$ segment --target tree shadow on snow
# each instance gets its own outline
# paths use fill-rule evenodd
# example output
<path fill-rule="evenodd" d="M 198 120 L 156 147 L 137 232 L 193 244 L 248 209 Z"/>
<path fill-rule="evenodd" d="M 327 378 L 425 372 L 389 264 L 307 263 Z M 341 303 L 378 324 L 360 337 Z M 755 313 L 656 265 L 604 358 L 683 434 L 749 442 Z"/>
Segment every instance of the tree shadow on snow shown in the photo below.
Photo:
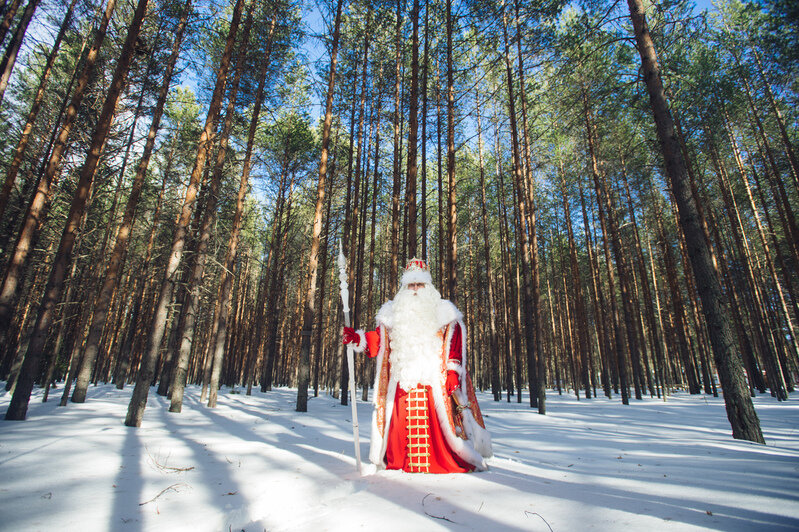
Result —
<path fill-rule="evenodd" d="M 679 522 L 699 527 L 716 528 L 726 530 L 750 530 L 791 531 L 799 529 L 799 520 L 749 509 L 700 500 L 642 493 L 609 486 L 605 484 L 592 484 L 588 482 L 574 482 L 551 479 L 551 475 L 539 477 L 533 474 L 525 474 L 494 462 L 486 479 L 505 486 L 511 485 L 524 492 L 532 494 L 545 492 L 547 497 L 573 501 L 584 505 L 586 513 L 590 515 L 592 506 L 598 509 L 612 509 L 635 515 L 646 515 L 669 522 Z M 535 467 L 560 472 L 564 469 L 560 467 L 537 463 Z M 707 479 L 700 473 L 695 477 L 694 484 L 703 486 Z M 612 479 L 614 475 L 608 474 L 604 477 Z"/>
<path fill-rule="evenodd" d="M 143 493 L 143 480 L 141 467 L 142 451 L 142 445 L 136 428 L 125 427 L 125 435 L 122 447 L 119 452 L 122 462 L 119 472 L 116 477 L 113 487 L 114 493 L 113 507 L 110 515 L 109 530 L 116 530 L 123 529 L 130 532 L 143 529 L 140 501 Z"/>

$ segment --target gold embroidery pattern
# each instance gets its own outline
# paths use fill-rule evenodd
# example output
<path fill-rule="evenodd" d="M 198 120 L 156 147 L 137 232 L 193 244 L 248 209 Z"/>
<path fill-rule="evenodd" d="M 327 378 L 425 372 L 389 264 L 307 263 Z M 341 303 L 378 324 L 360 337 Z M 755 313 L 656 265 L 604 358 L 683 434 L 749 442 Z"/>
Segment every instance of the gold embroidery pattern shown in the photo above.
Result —
<path fill-rule="evenodd" d="M 428 406 L 427 394 L 424 387 L 418 387 L 411 390 L 408 395 L 408 407 L 407 424 L 408 436 L 407 451 L 409 472 L 420 473 L 429 473 L 430 463 L 430 440 Z"/>
<path fill-rule="evenodd" d="M 477 401 L 472 381 L 467 372 L 466 379 L 466 383 L 467 397 L 469 398 L 470 410 L 473 416 L 481 428 L 485 429 L 485 426 L 479 405 Z"/>
<path fill-rule="evenodd" d="M 447 420 L 453 433 L 465 440 L 465 434 L 462 429 L 462 425 L 460 421 L 460 416 L 456 415 L 453 406 L 453 399 L 450 397 L 445 400 L 444 405 L 447 416 Z M 442 339 L 441 364 L 442 370 L 442 374 L 445 378 L 447 374 L 447 363 L 449 359 L 449 345 L 445 340 L 449 338 L 450 326 L 448 325 L 441 331 Z M 445 387 L 442 383 L 441 389 L 446 399 L 446 392 Z"/>
<path fill-rule="evenodd" d="M 381 343 L 384 347 L 384 351 L 381 366 L 378 370 L 379 372 L 379 378 L 378 389 L 376 397 L 376 417 L 377 425 L 380 435 L 384 436 L 385 432 L 386 420 L 385 421 L 386 402 L 390 372 L 389 358 L 390 354 L 390 346 L 388 342 L 388 335 L 384 327 L 380 325 Z"/>

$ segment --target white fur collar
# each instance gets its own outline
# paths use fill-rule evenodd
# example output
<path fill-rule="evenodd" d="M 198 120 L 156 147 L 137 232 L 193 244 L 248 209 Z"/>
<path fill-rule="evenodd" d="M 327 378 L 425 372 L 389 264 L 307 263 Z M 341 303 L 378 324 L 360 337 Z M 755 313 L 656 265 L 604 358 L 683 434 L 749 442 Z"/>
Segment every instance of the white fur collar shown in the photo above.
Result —
<path fill-rule="evenodd" d="M 441 329 L 451 323 L 458 320 L 462 320 L 463 315 L 451 301 L 445 299 L 441 299 L 436 310 L 437 324 Z M 393 301 L 390 300 L 383 304 L 377 314 L 375 319 L 378 325 L 382 325 L 389 328 L 392 328 L 394 321 Z"/>

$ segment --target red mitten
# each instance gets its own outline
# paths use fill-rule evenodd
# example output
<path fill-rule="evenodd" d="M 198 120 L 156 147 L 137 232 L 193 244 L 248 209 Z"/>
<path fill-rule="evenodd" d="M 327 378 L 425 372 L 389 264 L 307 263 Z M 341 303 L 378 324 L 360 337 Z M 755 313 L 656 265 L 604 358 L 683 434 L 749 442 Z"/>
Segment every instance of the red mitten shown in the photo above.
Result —
<path fill-rule="evenodd" d="M 343 329 L 343 342 L 346 346 L 346 344 L 359 344 L 361 340 L 360 335 L 356 332 L 354 328 L 345 326 Z"/>
<path fill-rule="evenodd" d="M 453 370 L 447 370 L 447 377 L 445 385 L 447 394 L 449 396 L 457 389 L 460 387 L 459 376 L 457 372 Z"/>

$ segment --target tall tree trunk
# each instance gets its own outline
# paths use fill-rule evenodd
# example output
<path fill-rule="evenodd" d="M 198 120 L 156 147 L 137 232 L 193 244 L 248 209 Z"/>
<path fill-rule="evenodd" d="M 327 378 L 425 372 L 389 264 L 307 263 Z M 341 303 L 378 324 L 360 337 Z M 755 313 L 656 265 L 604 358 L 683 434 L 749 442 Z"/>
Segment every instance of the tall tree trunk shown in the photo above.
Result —
<path fill-rule="evenodd" d="M 583 87 L 583 97 L 586 131 L 591 161 L 591 169 L 597 197 L 599 215 L 605 241 L 611 244 L 618 274 L 626 336 L 634 373 L 633 379 L 635 398 L 642 399 L 641 386 L 639 380 L 640 353 L 632 306 L 631 286 L 625 253 L 620 238 L 612 194 L 607 185 L 604 173 L 599 171 L 596 153 L 596 141 L 592 114 L 586 91 Z M 628 385 L 626 351 L 622 348 L 618 352 L 618 366 L 621 383 L 623 404 Z M 614 272 L 607 256 L 608 276 L 611 291 L 612 305 L 615 304 Z M 620 338 L 617 337 L 617 347 L 620 347 Z"/>
<path fill-rule="evenodd" d="M 655 353 L 655 358 L 656 364 L 660 364 L 663 358 L 662 345 L 657 336 L 657 328 L 654 315 L 654 311 L 652 307 L 652 297 L 644 260 L 641 239 L 638 230 L 638 226 L 635 211 L 630 193 L 630 189 L 627 176 L 626 165 L 623 155 L 620 151 L 620 161 L 622 165 L 622 174 L 626 200 L 632 226 L 636 249 L 635 254 L 635 263 L 641 282 L 643 293 L 644 307 L 644 311 L 650 342 Z M 648 368 L 646 373 L 649 374 Z"/>
<path fill-rule="evenodd" d="M 133 51 L 145 16 L 148 0 L 139 0 L 115 69 L 112 81 L 94 132 L 86 159 L 81 170 L 79 179 L 58 249 L 53 261 L 51 272 L 40 307 L 36 323 L 20 377 L 6 415 L 6 419 L 21 420 L 25 419 L 29 400 L 34 381 L 38 375 L 40 362 L 54 316 L 55 308 L 61 297 L 72 251 L 101 154 L 109 132 L 119 98 L 126 83 L 129 67 L 134 55 Z"/>
<path fill-rule="evenodd" d="M 524 150 L 525 188 L 526 193 L 525 197 L 529 207 L 528 214 L 528 227 L 530 242 L 531 277 L 533 302 L 531 307 L 533 314 L 532 321 L 535 328 L 536 347 L 535 352 L 536 356 L 535 364 L 528 366 L 529 379 L 531 383 L 531 406 L 538 408 L 540 414 L 546 414 L 546 364 L 541 336 L 540 295 L 537 216 L 537 207 L 535 196 L 534 178 L 532 172 L 531 142 L 528 133 L 527 101 L 524 64 L 522 50 L 522 34 L 519 19 L 519 12 L 520 0 L 515 0 L 514 4 L 515 12 L 516 36 L 519 71 L 519 81 L 522 118 L 522 135 Z"/>
<path fill-rule="evenodd" d="M 419 37 L 418 33 L 419 19 L 419 0 L 413 0 L 413 6 L 411 15 L 412 23 L 412 45 L 411 80 L 409 110 L 409 123 L 406 186 L 407 220 L 408 235 L 407 239 L 408 247 L 408 257 L 413 258 L 417 256 L 417 204 L 416 200 L 417 188 L 417 151 L 418 117 L 419 67 Z"/>
<path fill-rule="evenodd" d="M 533 366 L 536 362 L 537 339 L 536 334 L 537 330 L 536 321 L 538 302 L 534 300 L 534 293 L 532 282 L 531 245 L 529 233 L 525 223 L 528 219 L 524 177 L 523 176 L 523 165 L 519 147 L 519 139 L 516 116 L 513 74 L 510 58 L 510 51 L 507 28 L 507 13 L 503 10 L 504 59 L 506 68 L 508 96 L 508 112 L 511 128 L 514 180 L 517 202 L 517 233 L 521 241 L 522 286 L 524 294 L 522 298 L 525 318 L 526 357 L 528 369 L 528 384 L 531 407 L 538 406 L 541 414 L 541 407 L 538 403 L 538 395 L 533 382 Z"/>
<path fill-rule="evenodd" d="M 30 22 L 40 0 L 29 0 L 18 26 L 14 33 L 3 57 L 0 61 L 0 107 L 2 107 L 3 97 L 14 67 L 18 53 Z"/>
<path fill-rule="evenodd" d="M 578 179 L 578 184 L 585 239 L 589 264 L 591 269 L 591 290 L 594 307 L 594 318 L 598 339 L 602 371 L 602 384 L 605 395 L 610 399 L 612 395 L 612 363 L 610 359 L 612 350 L 611 343 L 615 341 L 617 330 L 615 313 L 611 314 L 612 325 L 608 325 L 606 300 L 601 285 L 599 265 L 594 250 L 594 246 L 590 228 L 584 192 L 581 179 Z"/>
<path fill-rule="evenodd" d="M 3 19 L 0 23 L 0 44 L 2 44 L 6 37 L 7 33 L 10 28 L 19 6 L 22 0 L 13 0 L 8 5 L 7 9 L 3 15 Z"/>
<path fill-rule="evenodd" d="M 258 81 L 258 87 L 255 94 L 255 100 L 247 138 L 247 144 L 231 233 L 228 243 L 228 247 L 223 265 L 222 278 L 217 297 L 217 301 L 221 303 L 220 312 L 214 316 L 215 322 L 212 326 L 212 331 L 216 331 L 216 336 L 211 347 L 211 355 L 217 365 L 221 363 L 228 329 L 228 318 L 230 311 L 231 297 L 236 255 L 243 219 L 244 203 L 248 189 L 254 140 L 264 96 L 264 90 L 266 78 L 271 61 L 271 53 L 274 31 L 277 20 L 277 9 L 272 16 L 266 48 Z M 175 379 L 175 387 L 179 386 L 186 378 L 180 375 L 180 380 Z M 171 411 L 179 411 L 180 406 L 169 406 Z M 251 381 L 247 376 L 248 384 L 248 392 Z M 175 394 L 173 394 L 173 405 L 175 404 Z M 216 398 L 212 391 L 210 396 Z M 182 371 L 179 365 L 178 374 Z"/>
<path fill-rule="evenodd" d="M 401 30 L 402 26 L 402 0 L 396 0 L 395 56 L 395 89 L 394 93 L 395 107 L 393 123 L 394 136 L 393 155 L 393 181 L 391 211 L 391 266 L 389 270 L 389 290 L 391 294 L 396 293 L 398 284 L 399 256 L 400 214 L 401 164 L 400 154 L 401 146 L 400 126 L 401 116 L 402 54 Z"/>
<path fill-rule="evenodd" d="M 139 428 L 142 420 L 160 346 L 165 332 L 168 309 L 172 299 L 177 273 L 182 257 L 185 244 L 187 231 L 198 192 L 200 181 L 212 143 L 212 138 L 221 109 L 229 67 L 243 8 L 243 0 L 237 0 L 234 9 L 224 51 L 221 57 L 214 89 L 204 127 L 199 139 L 195 160 L 179 217 L 177 221 L 170 252 L 148 334 L 147 344 L 137 380 L 129 405 L 125 425 Z"/>
<path fill-rule="evenodd" d="M 498 124 L 498 118 L 495 111 L 494 121 L 495 137 L 495 175 L 497 180 L 496 187 L 496 196 L 498 200 L 498 214 L 500 221 L 501 270 L 503 310 L 502 314 L 504 335 L 507 339 L 507 343 L 503 346 L 505 369 L 505 382 L 507 394 L 507 402 L 511 401 L 511 395 L 514 394 L 513 367 L 511 359 L 511 353 L 518 353 L 516 348 L 520 343 L 519 320 L 513 319 L 510 313 L 512 309 L 510 303 L 516 299 L 513 293 L 513 284 L 507 281 L 511 273 L 510 258 L 510 232 L 507 211 L 505 188 L 504 183 Z M 520 402 L 521 388 L 517 387 Z"/>
<path fill-rule="evenodd" d="M 457 212 L 456 203 L 457 199 L 455 161 L 455 105 L 454 82 L 453 47 L 453 31 L 452 0 L 446 0 L 447 17 L 446 21 L 447 43 L 446 53 L 447 59 L 447 163 L 448 187 L 447 246 L 447 297 L 455 303 L 457 299 Z"/>
<path fill-rule="evenodd" d="M 261 385 L 261 391 L 265 392 L 271 390 L 274 371 L 274 362 L 277 355 L 276 347 L 279 322 L 279 295 L 282 289 L 282 282 L 283 276 L 280 270 L 285 249 L 284 240 L 284 235 L 287 230 L 284 224 L 284 217 L 288 225 L 288 216 L 284 216 L 287 194 L 288 171 L 284 162 L 281 174 L 278 197 L 276 201 L 269 255 L 269 281 L 267 293 L 266 314 L 266 330 Z"/>
<path fill-rule="evenodd" d="M 666 170 L 679 210 L 679 221 L 687 240 L 689 256 L 708 325 L 715 360 L 724 393 L 725 403 L 734 438 L 764 443 L 759 421 L 748 392 L 741 362 L 735 351 L 735 346 L 721 287 L 700 223 L 697 207 L 687 181 L 686 165 L 679 146 L 660 75 L 660 70 L 655 49 L 648 29 L 642 0 L 627 0 L 641 59 L 644 79 L 647 87 Z"/>
<path fill-rule="evenodd" d="M 210 185 L 208 191 L 208 207 L 201 224 L 200 239 L 193 274 L 188 288 L 190 295 L 190 303 L 186 313 L 187 318 L 181 339 L 181 343 L 175 376 L 173 380 L 173 391 L 170 411 L 177 412 L 181 410 L 189 358 L 191 353 L 197 315 L 199 310 L 200 288 L 205 270 L 208 252 L 207 248 L 215 225 L 217 205 L 235 112 L 238 93 L 242 76 L 246 67 L 246 56 L 248 50 L 255 6 L 251 5 L 248 9 L 242 36 L 240 41 L 234 78 L 231 84 L 224 123 Z M 211 341 L 212 372 L 209 384 L 209 393 L 208 406 L 212 409 L 216 406 L 224 352 L 225 339 L 222 340 L 221 349 L 217 349 L 218 326 L 218 319 L 222 312 L 222 308 L 227 306 L 226 301 L 217 297 L 214 322 L 217 326 L 212 328 L 210 337 Z M 242 312 L 244 307 L 243 302 L 239 307 Z"/>
<path fill-rule="evenodd" d="M 490 355 L 490 372 L 492 392 L 495 401 L 500 401 L 502 394 L 499 372 L 499 350 L 497 334 L 495 304 L 493 287 L 494 283 L 491 261 L 491 254 L 488 225 L 485 176 L 485 171 L 483 157 L 483 149 L 482 128 L 480 112 L 480 90 L 476 87 L 476 106 L 478 141 L 478 153 L 481 199 L 481 212 L 483 235 L 483 257 L 486 276 L 487 299 L 489 322 L 489 332 L 488 347 Z"/>
<path fill-rule="evenodd" d="M 343 0 L 338 0 L 337 5 L 331 52 L 331 57 L 325 113 L 322 136 L 322 148 L 319 167 L 319 177 L 317 187 L 317 198 L 315 207 L 311 246 L 309 257 L 308 286 L 303 315 L 301 342 L 299 357 L 299 370 L 298 391 L 296 411 L 306 412 L 308 391 L 311 337 L 314 324 L 318 269 L 318 254 L 321 242 L 322 220 L 325 196 L 325 181 L 327 177 L 327 167 L 332 119 L 332 109 L 335 90 L 335 79 L 340 33 L 340 28 Z"/>
<path fill-rule="evenodd" d="M 2 220 L 17 176 L 30 139 L 34 124 L 37 118 L 43 102 L 46 88 L 61 44 L 72 20 L 72 16 L 77 0 L 72 0 L 65 14 L 55 40 L 49 53 L 39 81 L 38 87 L 27 116 L 26 122 L 14 152 L 14 156 L 8 169 L 3 187 L 0 193 L 0 220 Z"/>
<path fill-rule="evenodd" d="M 564 217 L 566 224 L 569 249 L 569 256 L 575 312 L 576 334 L 578 339 L 581 362 L 581 376 L 586 398 L 591 398 L 591 388 L 589 371 L 592 354 L 588 335 L 589 331 L 582 288 L 582 284 L 577 257 L 577 251 L 573 231 L 569 203 L 567 195 L 566 184 L 562 164 L 559 159 L 561 182 L 561 195 L 564 211 Z"/>
<path fill-rule="evenodd" d="M 427 201 L 427 122 L 428 96 L 428 78 L 429 56 L 428 50 L 429 32 L 429 5 L 425 4 L 424 56 L 422 69 L 422 106 L 421 159 L 422 168 L 421 173 L 421 242 L 422 250 L 421 254 L 424 261 L 428 261 L 428 252 L 427 248 L 428 236 Z"/>
<path fill-rule="evenodd" d="M 790 335 L 791 341 L 795 341 L 795 335 L 791 318 L 785 299 L 770 253 L 770 248 L 766 239 L 761 219 L 748 180 L 744 180 L 745 188 L 756 226 L 764 257 L 768 271 L 774 284 L 774 289 L 777 293 Z M 772 379 L 772 391 L 779 400 L 787 400 L 786 383 L 779 370 L 778 347 L 776 339 L 771 333 L 772 328 L 768 324 L 769 313 L 765 307 L 765 302 L 761 302 L 764 313 L 764 320 L 765 330 L 769 332 L 771 348 L 770 353 L 764 353 L 765 357 L 772 358 L 775 370 Z"/>
<path fill-rule="evenodd" d="M 756 49 L 752 49 L 764 90 L 768 98 L 771 108 L 779 127 L 781 139 L 790 164 L 792 174 L 795 185 L 799 191 L 799 163 L 785 125 L 785 122 L 765 74 L 760 56 Z"/>
<path fill-rule="evenodd" d="M 84 403 L 92 369 L 98 353 L 102 332 L 106 324 L 108 310 L 112 300 L 112 296 L 122 270 L 128 245 L 135 221 L 136 210 L 144 186 L 147 170 L 154 147 L 173 73 L 179 54 L 183 34 L 191 8 L 191 0 L 187 0 L 184 6 L 181 18 L 176 29 L 172 50 L 162 82 L 144 150 L 138 164 L 127 202 L 122 222 L 117 231 L 114 247 L 106 269 L 104 280 L 95 304 L 91 323 L 79 374 L 72 397 L 72 402 Z"/>
<path fill-rule="evenodd" d="M 747 97 L 750 109 L 751 120 L 755 122 L 755 128 L 760 137 L 760 142 L 767 156 L 771 173 L 766 170 L 767 176 L 773 176 L 773 179 L 769 179 L 774 192 L 775 200 L 783 224 L 785 235 L 789 246 L 793 253 L 794 264 L 799 265 L 799 232 L 793 210 L 785 189 L 779 166 L 776 161 L 763 125 L 752 97 L 751 90 L 747 78 L 743 77 Z"/>
<path fill-rule="evenodd" d="M 58 170 L 78 111 L 95 66 L 108 25 L 116 5 L 116 0 L 109 0 L 92 45 L 84 61 L 82 70 L 64 116 L 60 131 L 56 137 L 44 170 L 38 180 L 37 188 L 24 216 L 23 225 L 18 235 L 0 290 L 0 344 L 4 343 L 9 327 L 22 275 L 51 192 L 51 186 Z"/>
<path fill-rule="evenodd" d="M 687 326 L 685 322 L 685 306 L 678 282 L 676 261 L 672 245 L 667 239 L 663 222 L 661 200 L 654 194 L 654 187 L 651 191 L 651 202 L 654 206 L 654 211 L 657 233 L 657 241 L 660 245 L 666 272 L 666 281 L 669 288 L 671 307 L 670 317 L 674 322 L 673 335 L 677 340 L 670 343 L 677 343 L 679 355 L 684 367 L 684 374 L 688 384 L 689 393 L 696 394 L 701 392 L 698 375 L 690 348 L 688 337 Z"/>
<path fill-rule="evenodd" d="M 760 348 L 761 354 L 767 361 L 773 359 L 774 355 L 772 345 L 773 339 L 767 324 L 767 313 L 763 306 L 763 301 L 756 273 L 752 261 L 752 254 L 734 193 L 723 166 L 719 160 L 712 137 L 708 131 L 707 135 L 710 154 L 715 167 L 719 186 L 725 206 L 725 210 L 732 230 L 734 248 L 746 268 L 746 282 L 738 289 L 747 295 L 746 299 L 750 307 L 750 317 L 755 334 L 755 338 Z M 744 360 L 754 362 L 754 354 L 748 344 L 748 339 L 744 336 Z M 738 322 L 736 305 L 732 305 L 731 309 Z M 749 198 L 753 200 L 747 180 L 746 185 Z M 750 379 L 760 378 L 759 371 L 756 376 L 750 375 Z M 769 378 L 773 379 L 774 375 L 770 371 Z M 735 297 L 735 291 L 730 291 L 731 295 Z M 753 213 L 758 216 L 756 209 Z M 748 288 L 745 292 L 742 288 Z M 767 368 L 773 367 L 767 364 Z M 750 363 L 750 373 L 752 368 Z"/>
<path fill-rule="evenodd" d="M 437 60 L 436 65 L 436 81 L 435 85 L 436 89 L 436 142 L 437 164 L 437 236 L 438 282 L 442 296 L 447 297 L 448 293 L 445 281 L 446 262 L 444 230 L 443 187 L 442 138 L 441 92 L 440 87 L 439 64 Z"/>

